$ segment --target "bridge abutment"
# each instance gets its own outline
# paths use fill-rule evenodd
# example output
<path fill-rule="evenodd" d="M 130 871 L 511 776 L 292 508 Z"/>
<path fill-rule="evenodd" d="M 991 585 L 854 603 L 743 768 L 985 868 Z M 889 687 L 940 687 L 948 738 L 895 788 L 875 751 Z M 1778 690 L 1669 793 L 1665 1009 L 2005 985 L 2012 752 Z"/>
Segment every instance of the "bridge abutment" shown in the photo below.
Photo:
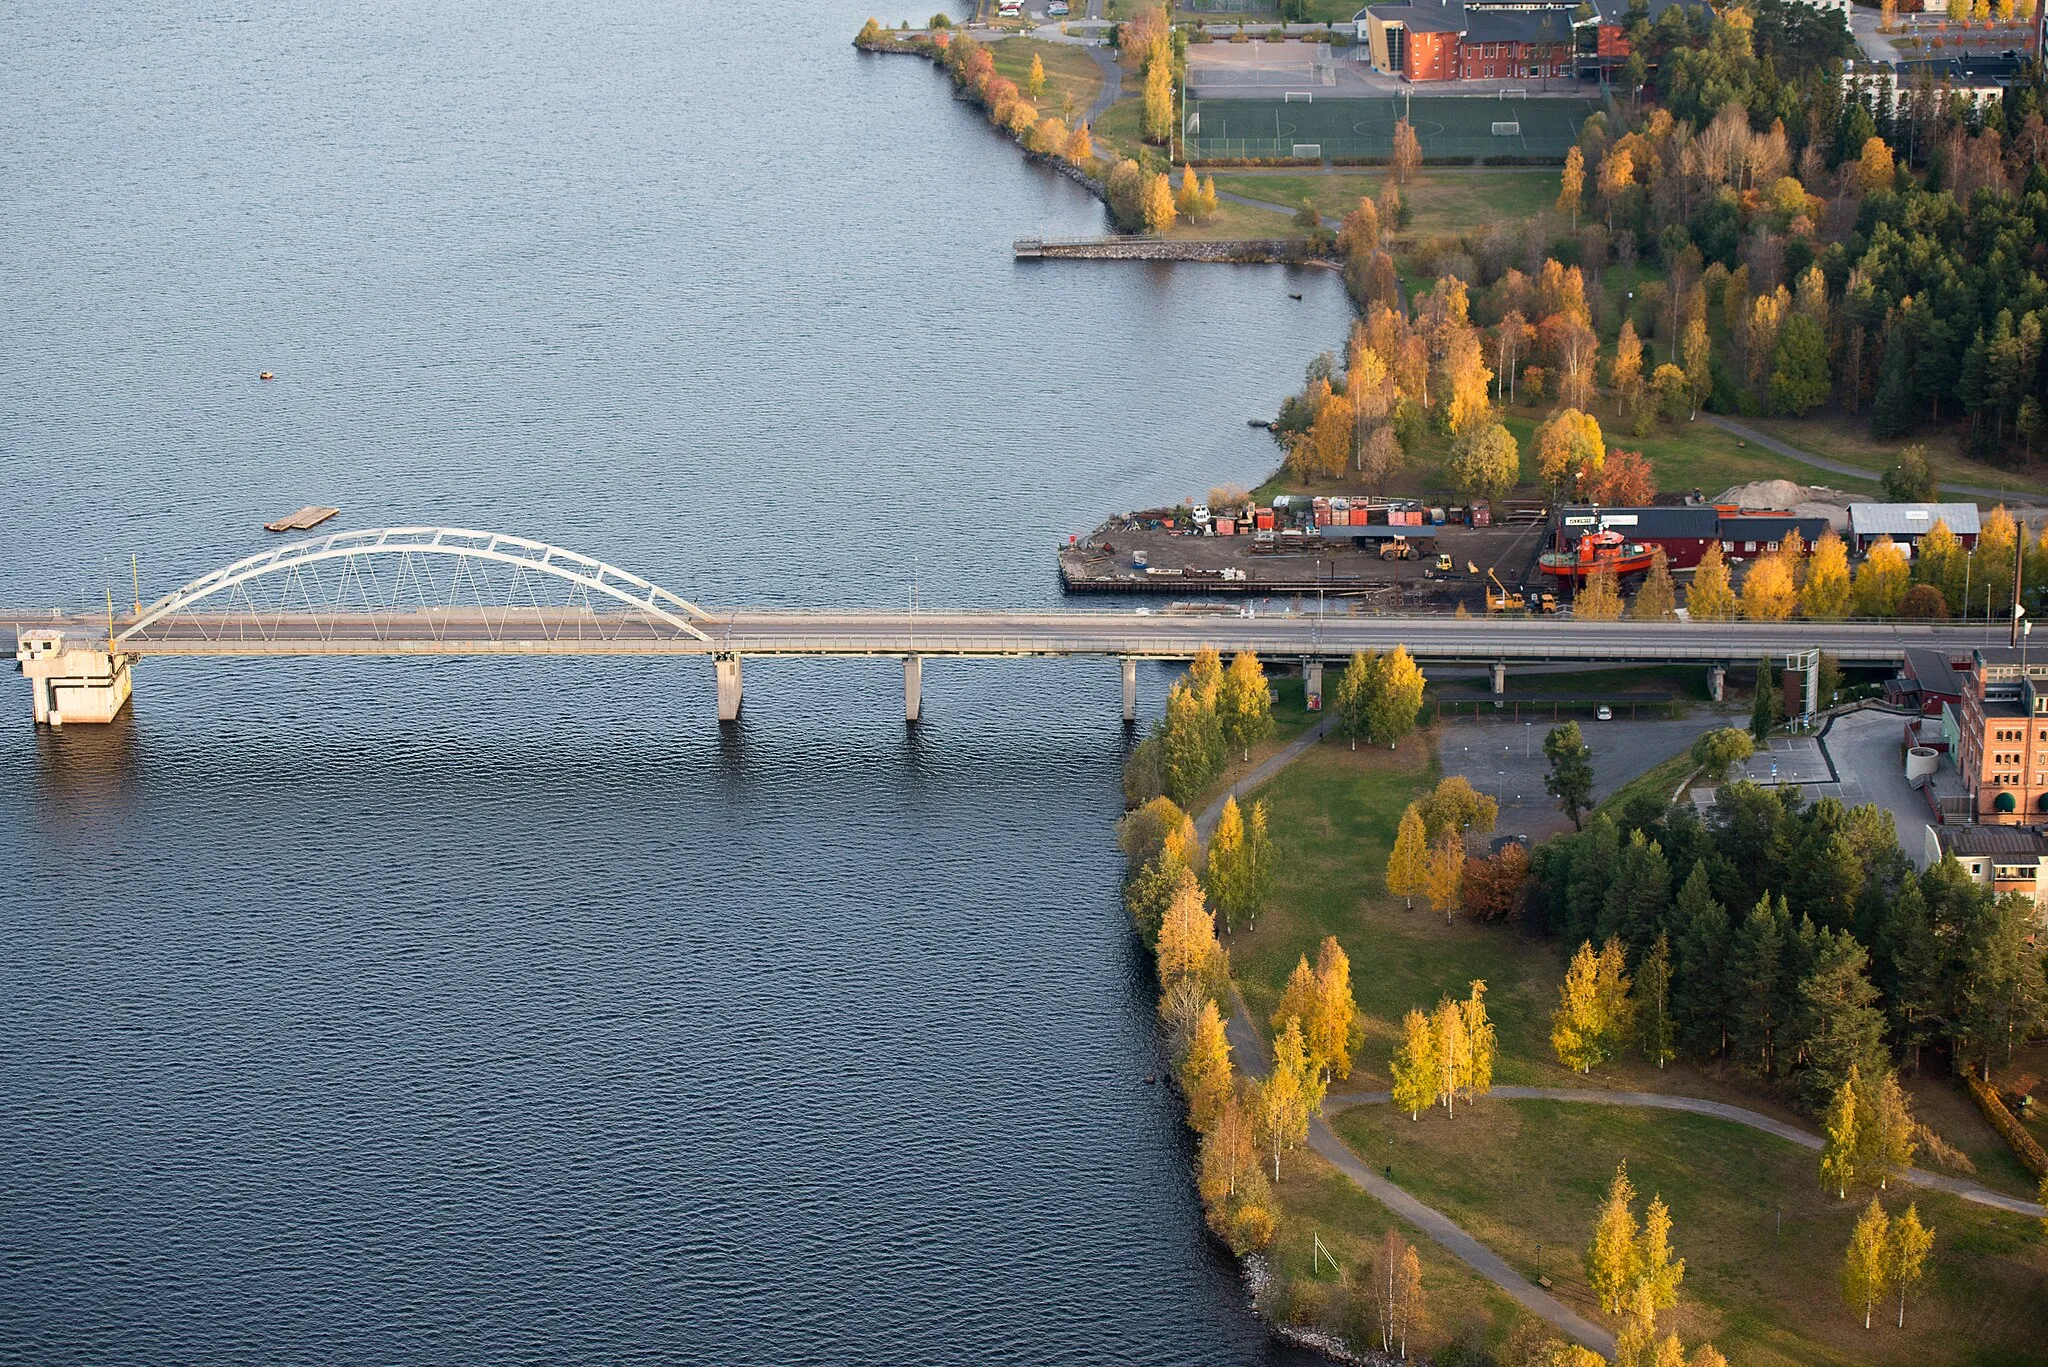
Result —
<path fill-rule="evenodd" d="M 1321 711 L 1323 698 L 1323 662 L 1318 659 L 1304 661 L 1304 678 L 1307 710 L 1312 711 Z"/>
<path fill-rule="evenodd" d="M 906 723 L 917 723 L 921 716 L 921 690 L 922 656 L 913 656 L 904 657 L 904 690 Z"/>
<path fill-rule="evenodd" d="M 1707 690 L 1712 701 L 1719 702 L 1723 700 L 1725 684 L 1726 668 L 1721 665 L 1712 665 L 1707 668 Z"/>
<path fill-rule="evenodd" d="M 19 634 L 16 656 L 20 670 L 32 685 L 32 717 L 37 724 L 63 725 L 69 723 L 105 724 L 114 721 L 131 696 L 131 656 L 88 645 L 57 630 L 30 630 Z"/>
<path fill-rule="evenodd" d="M 1491 668 L 1491 691 L 1496 695 L 1501 695 L 1505 693 L 1506 676 L 1506 667 L 1504 663 L 1495 663 Z"/>
<path fill-rule="evenodd" d="M 1135 657 L 1125 657 L 1120 660 L 1122 680 L 1122 719 L 1127 724 L 1134 724 L 1137 718 L 1137 661 Z"/>
<path fill-rule="evenodd" d="M 740 656 L 734 655 L 721 655 L 714 658 L 716 672 L 718 719 L 722 722 L 736 721 L 740 716 L 743 698 Z"/>

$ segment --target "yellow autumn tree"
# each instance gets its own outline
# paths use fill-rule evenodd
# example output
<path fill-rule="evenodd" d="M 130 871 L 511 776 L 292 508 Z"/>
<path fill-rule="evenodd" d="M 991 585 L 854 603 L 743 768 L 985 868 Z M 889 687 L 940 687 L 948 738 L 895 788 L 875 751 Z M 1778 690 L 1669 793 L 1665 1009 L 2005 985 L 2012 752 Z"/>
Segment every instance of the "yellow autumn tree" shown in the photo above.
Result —
<path fill-rule="evenodd" d="M 1577 218 L 1582 208 L 1585 177 L 1585 161 L 1583 152 L 1575 145 L 1568 150 L 1562 175 L 1560 193 L 1555 205 L 1556 212 L 1570 217 L 1573 232 L 1577 231 Z"/>
<path fill-rule="evenodd" d="M 1604 466 L 1605 454 L 1604 439 L 1597 420 L 1576 408 L 1567 408 L 1545 421 L 1534 433 L 1534 452 L 1538 470 L 1545 481 L 1560 490 L 1581 473 L 1589 475 L 1599 472 Z"/>
<path fill-rule="evenodd" d="M 1727 621 L 1736 617 L 1737 599 L 1730 586 L 1727 570 L 1718 541 L 1710 541 L 1698 564 L 1688 591 L 1686 603 L 1689 619 L 1696 621 Z"/>
<path fill-rule="evenodd" d="M 1191 1045 L 1180 1070 L 1182 1090 L 1187 1099 L 1189 1124 L 1197 1131 L 1205 1133 L 1212 1128 L 1234 1086 L 1230 1050 L 1221 1015 L 1214 999 L 1205 1001 L 1194 1032 Z"/>
<path fill-rule="evenodd" d="M 1605 1032 L 1598 989 L 1599 967 L 1598 958 L 1589 941 L 1583 943 L 1572 959 L 1559 990 L 1559 1004 L 1551 1017 L 1551 1041 L 1559 1062 L 1577 1072 L 1587 1073 L 1605 1057 L 1603 1042 Z"/>
<path fill-rule="evenodd" d="M 1349 959 L 1334 936 L 1325 937 L 1320 946 L 1315 972 L 1315 997 L 1312 1012 L 1304 1027 L 1310 1055 L 1325 1078 L 1348 1079 L 1356 1049 L 1362 1044 L 1363 1022 L 1351 987 Z"/>
<path fill-rule="evenodd" d="M 1790 619 L 1798 604 L 1792 564 L 1783 551 L 1768 553 L 1751 566 L 1744 580 L 1741 595 L 1743 617 L 1755 621 L 1782 621 Z"/>
<path fill-rule="evenodd" d="M 1425 891 L 1433 910 L 1442 910 L 1449 925 L 1459 896 L 1465 860 L 1465 852 L 1460 834 L 1446 828 L 1430 846 L 1425 879 Z"/>
<path fill-rule="evenodd" d="M 1851 585 L 1845 543 L 1830 527 L 1817 541 L 1807 569 L 1806 581 L 1799 594 L 1800 614 L 1808 619 L 1824 621 L 1838 620 L 1847 615 L 1851 596 Z"/>
<path fill-rule="evenodd" d="M 1642 621 L 1659 621 L 1672 620 L 1675 616 L 1676 596 L 1666 553 L 1662 545 L 1653 546 L 1651 567 L 1630 609 L 1629 615 L 1632 619 Z"/>
<path fill-rule="evenodd" d="M 1598 1298 L 1602 1310 L 1610 1314 L 1620 1312 L 1636 1282 L 1637 1258 L 1637 1220 L 1633 1210 L 1634 1188 L 1628 1177 L 1625 1160 L 1619 1164 L 1607 1194 L 1596 1217 L 1593 1238 L 1585 1256 L 1589 1285 Z"/>
<path fill-rule="evenodd" d="M 1881 536 L 1867 551 L 1854 576 L 1851 599 L 1855 614 L 1860 617 L 1888 618 L 1896 616 L 1901 602 L 1911 584 L 1911 569 L 1905 553 L 1887 537 Z"/>
<path fill-rule="evenodd" d="M 1309 1063 L 1300 1021 L 1290 1020 L 1274 1041 L 1274 1066 L 1259 1090 L 1258 1121 L 1272 1152 L 1274 1181 L 1281 1180 L 1280 1159 L 1283 1152 L 1298 1145 L 1307 1135 L 1309 1123 L 1320 1108 L 1325 1088 Z"/>
<path fill-rule="evenodd" d="M 1436 1037 L 1436 1053 L 1438 1072 L 1435 1086 L 1437 1102 L 1445 1107 L 1447 1115 L 1454 1118 L 1461 1078 L 1467 1066 L 1468 1046 L 1464 1031 L 1464 1017 L 1459 1005 L 1445 995 L 1430 1017 L 1431 1028 Z"/>
<path fill-rule="evenodd" d="M 1437 1055 L 1437 1036 L 1428 1017 L 1418 1009 L 1411 1009 L 1403 1019 L 1401 1041 L 1390 1062 L 1393 1101 L 1397 1108 L 1410 1111 L 1411 1120 L 1419 1119 L 1420 1111 L 1432 1105 L 1436 1101 L 1439 1066 Z"/>
<path fill-rule="evenodd" d="M 1615 621 L 1621 619 L 1623 606 L 1616 575 L 1611 569 L 1598 569 L 1588 576 L 1583 588 L 1578 591 L 1573 601 L 1572 610 L 1575 618 L 1593 621 Z"/>
<path fill-rule="evenodd" d="M 1043 97 L 1046 86 L 1046 76 L 1040 55 L 1034 52 L 1026 83 L 1026 91 L 1033 100 Z"/>
<path fill-rule="evenodd" d="M 1304 953 L 1288 978 L 1279 1002 L 1269 1020 L 1276 1037 L 1290 1021 L 1301 1023 L 1306 1041 L 1309 1021 L 1315 1011 L 1316 993 L 1315 975 Z"/>
<path fill-rule="evenodd" d="M 1429 849 L 1424 822 L 1415 804 L 1411 803 L 1402 816 L 1386 870 L 1386 883 L 1389 893 L 1404 897 L 1404 905 L 1412 910 L 1413 896 L 1427 894 L 1429 890 Z"/>
<path fill-rule="evenodd" d="M 1094 152 L 1091 132 L 1088 124 L 1080 123 L 1075 125 L 1069 133 L 1063 155 L 1067 161 L 1079 165 L 1087 165 L 1093 162 Z"/>
<path fill-rule="evenodd" d="M 1185 869 L 1163 916 L 1155 948 L 1160 981 L 1167 988 L 1184 981 L 1193 983 L 1212 996 L 1219 996 L 1228 989 L 1228 957 L 1216 937 L 1213 917 L 1193 872 Z"/>

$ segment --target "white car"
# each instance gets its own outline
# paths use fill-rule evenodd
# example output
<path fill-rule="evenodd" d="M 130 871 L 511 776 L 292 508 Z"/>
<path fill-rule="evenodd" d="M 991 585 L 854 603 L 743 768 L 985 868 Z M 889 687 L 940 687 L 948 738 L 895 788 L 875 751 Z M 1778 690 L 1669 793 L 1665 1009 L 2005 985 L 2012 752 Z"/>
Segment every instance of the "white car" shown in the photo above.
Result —
<path fill-rule="evenodd" d="M 1596 719 L 1600 721 L 1609 721 L 1613 719 L 1613 715 L 1611 707 L 1604 705 L 1600 705 L 1596 711 Z"/>
<path fill-rule="evenodd" d="M 1065 0 L 1052 0 L 1047 9 L 1048 16 L 1055 17 L 1065 16 L 1069 14 L 1069 6 Z"/>

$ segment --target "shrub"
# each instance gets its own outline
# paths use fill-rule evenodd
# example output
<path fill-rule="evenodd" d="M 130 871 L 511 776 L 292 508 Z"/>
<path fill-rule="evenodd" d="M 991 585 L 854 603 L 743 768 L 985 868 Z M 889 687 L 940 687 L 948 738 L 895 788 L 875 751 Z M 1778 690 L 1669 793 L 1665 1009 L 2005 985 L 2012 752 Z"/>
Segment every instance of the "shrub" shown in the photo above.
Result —
<path fill-rule="evenodd" d="M 2048 1177 L 2048 1155 L 2013 1115 L 1993 1088 L 1972 1072 L 1965 1075 L 1972 1096 L 1987 1119 L 2006 1141 L 2023 1164 L 2037 1177 Z"/>

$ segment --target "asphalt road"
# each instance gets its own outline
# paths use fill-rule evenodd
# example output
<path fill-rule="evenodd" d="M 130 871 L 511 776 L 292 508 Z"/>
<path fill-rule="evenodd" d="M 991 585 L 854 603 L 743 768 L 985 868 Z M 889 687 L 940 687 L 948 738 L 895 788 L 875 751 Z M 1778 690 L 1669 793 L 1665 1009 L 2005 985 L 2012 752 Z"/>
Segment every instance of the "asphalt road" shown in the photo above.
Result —
<path fill-rule="evenodd" d="M 113 624 L 120 650 L 138 655 L 684 654 L 1013 656 L 1086 654 L 1183 659 L 1204 646 L 1271 656 L 1340 659 L 1355 651 L 1406 649 L 1421 660 L 1474 662 L 1591 661 L 1733 663 L 1819 647 L 1849 661 L 1889 661 L 1913 646 L 2003 644 L 2004 628 L 1893 623 L 1648 623 L 1506 618 L 1174 615 L 1147 612 L 1001 613 L 707 613 L 686 630 L 649 613 L 567 610 L 433 610 L 397 613 L 276 614 L 184 612 L 125 637 L 120 618 Z M 104 640 L 109 624 L 87 613 L 63 618 L 31 612 L 0 613 L 0 628 L 51 626 Z"/>

